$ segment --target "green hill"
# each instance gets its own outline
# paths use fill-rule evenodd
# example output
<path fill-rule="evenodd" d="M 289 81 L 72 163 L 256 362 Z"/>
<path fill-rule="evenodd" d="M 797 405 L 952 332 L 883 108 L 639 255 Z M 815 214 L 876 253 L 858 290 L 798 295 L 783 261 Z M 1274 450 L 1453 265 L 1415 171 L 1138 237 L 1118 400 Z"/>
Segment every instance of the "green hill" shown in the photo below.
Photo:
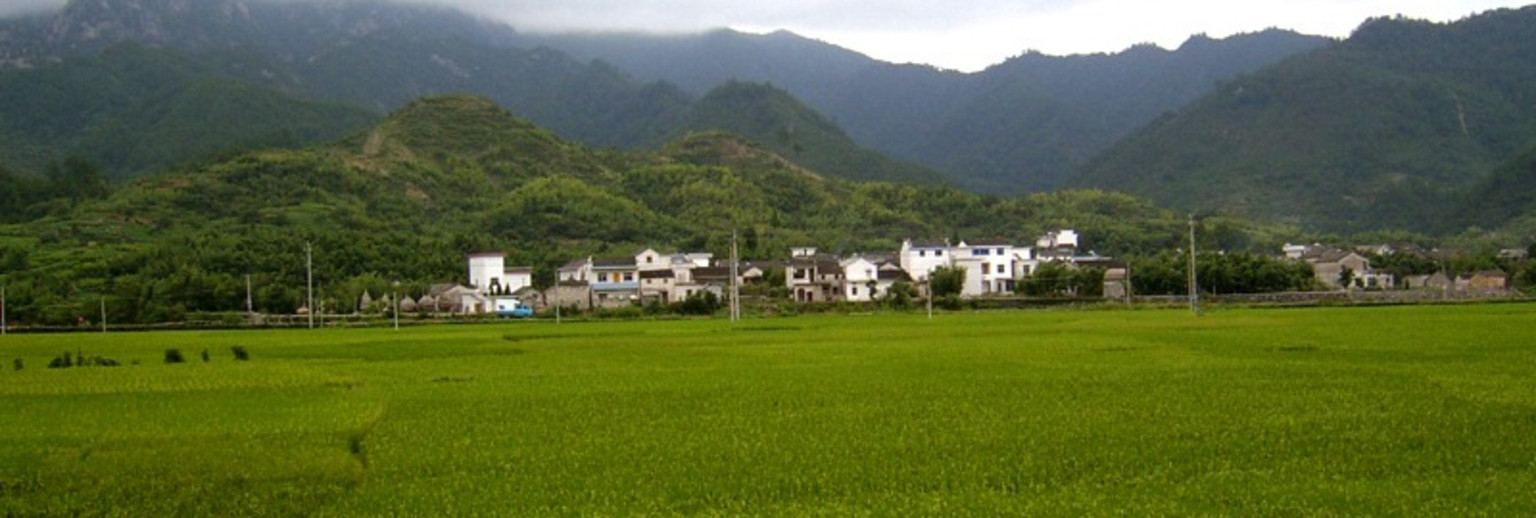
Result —
<path fill-rule="evenodd" d="M 13 322 L 67 323 L 104 297 L 113 322 L 153 322 L 182 319 L 189 312 L 243 310 L 246 274 L 251 276 L 260 312 L 292 312 L 302 303 L 306 243 L 313 248 L 317 284 L 333 309 L 365 292 L 384 293 L 396 280 L 417 294 L 429 283 L 463 281 L 463 254 L 483 250 L 507 250 L 512 263 L 534 265 L 539 279 L 547 282 L 557 265 L 586 254 L 626 254 L 642 246 L 726 253 L 731 232 L 740 230 L 746 258 L 779 259 L 794 245 L 844 252 L 894 250 L 902 237 L 998 237 L 1027 242 L 1046 229 L 1070 225 L 1105 253 L 1149 252 L 1179 246 L 1184 225 L 1178 216 L 1127 196 L 1088 191 L 1010 198 L 976 195 L 946 187 L 854 182 L 827 176 L 742 138 L 718 132 L 693 133 L 652 152 L 594 151 L 559 138 L 483 98 L 441 95 L 414 101 L 366 131 L 334 143 L 293 150 L 266 150 L 182 167 L 129 182 L 108 193 L 84 190 L 58 202 L 40 219 L 0 227 L 0 284 L 7 286 Z M 1274 231 L 1238 223 L 1237 229 Z M 1255 249 L 1279 244 L 1254 240 Z"/>
<path fill-rule="evenodd" d="M 365 125 L 376 117 L 363 110 L 336 104 L 304 101 L 224 74 L 215 65 L 175 52 L 123 44 L 91 57 L 72 58 L 31 69 L 0 68 L 0 136 L 7 144 L 0 147 L 0 164 L 20 172 L 40 172 L 46 165 L 76 155 L 99 165 L 113 178 L 128 178 L 230 148 L 298 145 L 332 138 Z"/>
<path fill-rule="evenodd" d="M 834 123 L 803 104 L 785 91 L 769 85 L 734 82 L 729 82 L 711 91 L 692 106 L 683 125 L 687 131 L 720 130 L 740 135 L 760 143 L 794 161 L 826 174 L 849 179 L 897 181 L 924 184 L 942 183 L 945 179 L 942 174 L 913 164 L 897 161 L 876 152 L 862 148 L 850 138 Z"/>
<path fill-rule="evenodd" d="M 1391 228 L 1431 231 L 1458 197 L 1496 167 L 1519 154 L 1536 141 L 1536 99 L 1530 88 L 1536 73 L 1536 7 L 1492 12 L 1447 25 L 1400 19 L 1376 19 L 1361 26 L 1351 38 L 1332 48 L 1300 56 L 1226 84 L 1186 109 L 1166 115 L 1116 145 L 1089 165 L 1075 186 L 1119 189 L 1186 210 L 1222 209 L 1261 217 L 1282 218 L 1316 229 L 1343 232 Z"/>
<path fill-rule="evenodd" d="M 1473 226 L 1491 229 L 1513 224 L 1526 227 L 1536 226 L 1536 148 L 1532 148 L 1521 156 L 1500 167 L 1473 187 L 1454 209 L 1449 220 L 1453 231 Z"/>

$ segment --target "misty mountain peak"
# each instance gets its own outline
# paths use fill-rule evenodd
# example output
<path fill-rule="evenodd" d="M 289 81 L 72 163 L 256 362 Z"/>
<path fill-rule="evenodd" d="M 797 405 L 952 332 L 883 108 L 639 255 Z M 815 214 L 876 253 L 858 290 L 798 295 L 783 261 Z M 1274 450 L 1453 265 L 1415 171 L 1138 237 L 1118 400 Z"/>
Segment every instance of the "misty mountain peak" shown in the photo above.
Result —
<path fill-rule="evenodd" d="M 199 47 L 233 43 L 232 38 L 253 28 L 254 21 L 248 6 L 242 0 L 72 0 L 53 20 L 47 35 L 51 44 L 73 47 L 102 47 L 121 42 L 130 41 L 152 46 L 186 46 Z"/>

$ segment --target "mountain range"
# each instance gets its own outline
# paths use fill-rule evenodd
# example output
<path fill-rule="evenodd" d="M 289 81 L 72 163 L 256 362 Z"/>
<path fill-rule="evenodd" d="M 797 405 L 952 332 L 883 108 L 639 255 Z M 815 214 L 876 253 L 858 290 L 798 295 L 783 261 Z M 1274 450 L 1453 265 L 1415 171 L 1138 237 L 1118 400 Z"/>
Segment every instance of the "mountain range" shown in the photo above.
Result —
<path fill-rule="evenodd" d="M 16 144 L 0 150 L 0 168 L 35 172 L 70 155 L 84 156 L 118 178 L 136 177 L 224 149 L 303 145 L 350 133 L 426 94 L 480 94 L 560 136 L 599 148 L 654 149 L 690 134 L 726 129 L 825 176 L 951 185 L 996 195 L 1079 187 L 1122 190 L 1180 210 L 1276 217 L 1308 229 L 1344 232 L 1392 228 L 1449 233 L 1468 226 L 1501 227 L 1525 213 L 1521 195 L 1498 196 L 1499 210 L 1483 210 L 1489 192 L 1529 192 L 1516 160 L 1536 145 L 1528 87 L 1536 66 L 1532 8 L 1494 11 L 1447 25 L 1394 18 L 1370 20 L 1343 42 L 1275 30 L 1218 39 L 1195 36 L 1173 51 L 1142 45 L 1119 53 L 1056 57 L 1027 52 L 976 74 L 881 62 L 852 51 L 785 32 L 755 35 L 725 30 L 687 36 L 535 35 L 444 8 L 362 1 L 271 2 L 256 0 L 74 0 L 56 14 L 0 22 L 0 136 Z"/>
<path fill-rule="evenodd" d="M 1536 6 L 1521 9 L 1494 11 L 1446 25 L 1399 18 L 1372 19 L 1343 42 L 1225 82 L 1215 92 L 1138 130 L 1102 154 L 1068 185 L 1117 188 L 1190 210 L 1224 210 L 1306 223 L 1311 228 L 1344 232 L 1375 228 L 1401 228 L 1453 232 L 1468 224 L 1499 225 L 1499 219 L 1474 221 L 1454 216 L 1449 209 L 1461 205 L 1486 205 L 1491 199 L 1468 191 L 1503 165 L 1536 146 L 1536 41 Z M 1536 184 L 1509 182 L 1504 187 L 1529 192 Z"/>

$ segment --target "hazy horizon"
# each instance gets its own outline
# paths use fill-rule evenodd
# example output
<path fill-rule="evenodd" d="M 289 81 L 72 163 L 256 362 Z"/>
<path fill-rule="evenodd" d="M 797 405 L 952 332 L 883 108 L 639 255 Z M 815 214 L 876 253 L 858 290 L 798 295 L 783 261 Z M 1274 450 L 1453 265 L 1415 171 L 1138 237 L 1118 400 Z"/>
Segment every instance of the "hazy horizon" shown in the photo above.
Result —
<path fill-rule="evenodd" d="M 921 63 L 954 70 L 975 71 L 1030 51 L 1056 55 L 1114 53 L 1142 43 L 1174 48 L 1195 34 L 1218 38 L 1270 29 L 1285 29 L 1305 34 L 1344 38 L 1368 18 L 1398 15 L 1439 22 L 1452 21 L 1492 9 L 1523 5 L 1509 0 L 1313 0 L 1230 2 L 1218 0 L 1172 0 L 1155 4 L 1130 0 L 965 0 L 945 3 L 905 0 L 874 2 L 863 0 L 782 0 L 776 3 L 735 0 L 650 0 L 646 1 L 570 0 L 554 5 L 532 0 L 395 0 L 410 3 L 451 6 L 509 24 L 518 30 L 532 33 L 615 32 L 662 34 L 692 34 L 726 28 L 757 34 L 785 30 L 896 63 Z M 3 0 L 0 17 L 47 13 L 62 8 L 67 0 Z M 306 1 L 310 0 L 247 0 L 252 1 Z"/>

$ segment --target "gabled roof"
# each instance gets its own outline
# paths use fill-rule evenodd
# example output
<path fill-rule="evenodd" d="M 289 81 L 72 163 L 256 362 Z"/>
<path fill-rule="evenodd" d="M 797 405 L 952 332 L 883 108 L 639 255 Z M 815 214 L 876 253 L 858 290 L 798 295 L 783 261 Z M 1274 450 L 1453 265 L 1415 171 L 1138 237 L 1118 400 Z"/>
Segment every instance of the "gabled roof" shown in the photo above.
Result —
<path fill-rule="evenodd" d="M 572 261 L 559 268 L 560 271 L 566 271 L 579 270 L 588 264 L 589 258 L 581 258 Z"/>
<path fill-rule="evenodd" d="M 641 271 L 638 278 L 645 279 L 666 279 L 675 278 L 675 273 L 669 269 L 663 269 L 659 270 L 653 270 Z"/>
<path fill-rule="evenodd" d="M 1013 246 L 1009 240 L 997 238 L 985 238 L 987 239 L 962 240 L 961 244 L 973 247 L 997 247 L 1001 246 L 1008 247 Z"/>
<path fill-rule="evenodd" d="M 877 273 L 877 279 L 884 281 L 886 280 L 895 281 L 906 281 L 910 282 L 912 279 L 908 273 L 900 269 L 892 270 L 881 268 Z"/>
<path fill-rule="evenodd" d="M 1314 252 L 1310 251 L 1303 257 L 1316 262 L 1325 263 L 1337 263 L 1347 258 L 1352 255 L 1359 256 L 1355 252 L 1336 249 L 1325 249 Z"/>
<path fill-rule="evenodd" d="M 730 278 L 730 267 L 713 266 L 707 267 L 696 268 L 692 270 L 694 280 L 716 279 L 727 280 Z"/>
<path fill-rule="evenodd" d="M 593 258 L 592 262 L 594 268 L 636 268 L 635 257 L 631 256 L 629 257 L 615 257 Z"/>
<path fill-rule="evenodd" d="M 446 283 L 441 283 L 439 284 L 433 284 L 429 286 L 428 295 L 434 297 L 434 298 L 439 297 L 461 286 L 456 284 Z"/>

